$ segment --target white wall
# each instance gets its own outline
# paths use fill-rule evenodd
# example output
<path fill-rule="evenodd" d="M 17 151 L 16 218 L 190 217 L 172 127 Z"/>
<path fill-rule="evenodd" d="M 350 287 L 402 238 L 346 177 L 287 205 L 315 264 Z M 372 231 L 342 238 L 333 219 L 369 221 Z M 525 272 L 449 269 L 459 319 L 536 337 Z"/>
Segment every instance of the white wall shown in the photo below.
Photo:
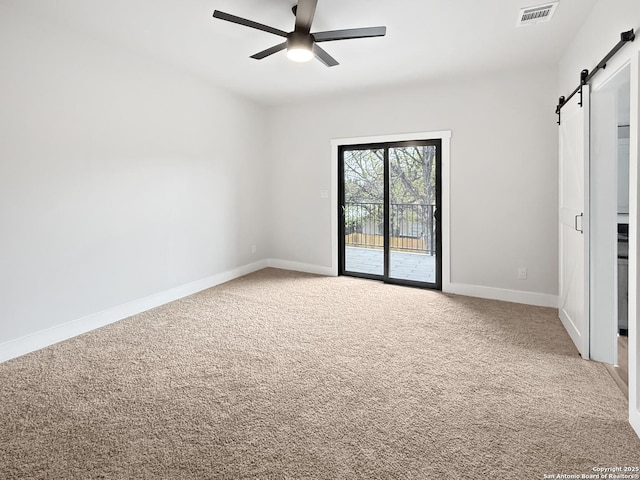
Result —
<path fill-rule="evenodd" d="M 42 22 L 38 22 L 0 6 L 0 297 L 0 346 L 6 342 L 266 258 L 265 217 L 266 174 L 265 131 L 266 113 L 261 107 L 212 87 L 197 79 Z M 251 244 L 258 244 L 258 254 L 251 255 Z"/>
<path fill-rule="evenodd" d="M 606 80 L 626 65 L 630 67 L 631 84 L 630 133 L 630 169 L 629 212 L 630 216 L 629 233 L 629 409 L 630 422 L 640 436 L 640 357 L 638 353 L 640 345 L 640 338 L 637 326 L 639 272 L 637 266 L 638 252 L 638 185 L 640 181 L 638 174 L 638 138 L 640 134 L 639 112 L 640 102 L 639 92 L 640 88 L 640 42 L 637 38 L 634 43 L 629 43 L 608 63 L 607 68 L 596 75 L 591 83 L 594 90 L 603 86 Z M 620 33 L 633 28 L 638 36 L 640 32 L 640 3 L 636 0 L 599 0 L 589 17 L 566 51 L 559 65 L 559 86 L 558 95 L 567 95 L 579 84 L 579 74 L 582 69 L 592 69 L 610 50 L 620 39 Z"/>
<path fill-rule="evenodd" d="M 392 90 L 346 95 L 273 108 L 269 114 L 269 138 L 273 161 L 270 180 L 273 215 L 271 250 L 274 258 L 327 267 L 331 266 L 331 216 L 330 199 L 320 199 L 320 189 L 330 189 L 331 173 L 330 140 L 338 138 L 451 130 L 451 281 L 455 283 L 557 296 L 557 130 L 554 115 L 558 74 L 550 69 L 515 73 L 495 73 L 478 78 Z M 525 281 L 516 279 L 517 267 L 528 267 L 530 277 Z"/>
<path fill-rule="evenodd" d="M 620 39 L 620 33 L 632 29 L 636 30 L 636 36 L 640 27 L 640 3 L 636 0 L 599 0 L 585 23 L 563 55 L 559 65 L 559 90 L 558 96 L 566 96 L 579 85 L 580 73 L 583 69 L 593 69 L 598 63 L 615 45 Z M 632 43 L 626 48 L 634 48 Z M 633 43 L 638 44 L 638 39 Z"/>

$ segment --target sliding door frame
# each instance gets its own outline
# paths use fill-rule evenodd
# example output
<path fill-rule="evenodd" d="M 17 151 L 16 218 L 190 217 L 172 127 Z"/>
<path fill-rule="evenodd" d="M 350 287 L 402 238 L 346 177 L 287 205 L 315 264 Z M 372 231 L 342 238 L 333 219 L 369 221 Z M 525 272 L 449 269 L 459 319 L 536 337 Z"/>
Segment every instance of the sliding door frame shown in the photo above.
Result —
<path fill-rule="evenodd" d="M 342 144 L 337 147 L 338 179 L 338 213 L 338 274 L 378 280 L 382 280 L 386 283 L 423 288 L 442 290 L 443 256 L 443 229 L 442 214 L 444 209 L 442 203 L 442 176 L 443 138 L 422 138 L 424 139 L 401 140 L 370 143 Z M 436 227 L 436 275 L 435 282 L 424 282 L 390 277 L 391 256 L 390 235 L 391 218 L 390 211 L 390 163 L 389 152 L 392 148 L 415 147 L 418 146 L 436 146 L 436 208 L 434 212 L 434 220 Z M 384 187 L 384 198 L 383 202 L 384 212 L 383 276 L 358 272 L 346 271 L 346 254 L 344 214 L 345 197 L 344 184 L 344 152 L 356 150 L 383 150 L 384 173 L 383 177 Z"/>

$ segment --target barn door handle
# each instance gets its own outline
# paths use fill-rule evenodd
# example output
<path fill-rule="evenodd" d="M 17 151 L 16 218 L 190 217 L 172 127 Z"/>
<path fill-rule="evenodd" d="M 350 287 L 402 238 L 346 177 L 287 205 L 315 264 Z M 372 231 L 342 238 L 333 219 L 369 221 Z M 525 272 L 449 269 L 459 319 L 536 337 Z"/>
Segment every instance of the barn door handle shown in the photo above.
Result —
<path fill-rule="evenodd" d="M 574 220 L 574 226 L 575 230 L 581 232 L 579 233 L 583 233 L 583 229 L 582 228 L 578 228 L 578 219 L 579 217 L 582 218 L 584 214 L 583 213 L 579 213 L 581 214 L 575 215 Z"/>

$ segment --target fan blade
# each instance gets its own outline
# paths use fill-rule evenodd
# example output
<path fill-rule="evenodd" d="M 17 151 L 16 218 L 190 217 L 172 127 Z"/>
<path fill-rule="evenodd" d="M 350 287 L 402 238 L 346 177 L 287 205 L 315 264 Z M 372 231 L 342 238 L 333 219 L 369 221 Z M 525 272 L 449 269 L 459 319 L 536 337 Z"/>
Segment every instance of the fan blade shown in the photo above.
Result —
<path fill-rule="evenodd" d="M 375 37 L 386 36 L 386 27 L 381 26 L 379 27 L 375 27 L 359 28 L 312 33 L 312 36 L 316 42 L 321 42 L 351 39 Z"/>
<path fill-rule="evenodd" d="M 287 42 L 284 42 L 280 44 L 260 52 L 255 54 L 250 57 L 259 60 L 278 52 L 285 49 L 287 46 Z"/>
<path fill-rule="evenodd" d="M 315 55 L 322 63 L 328 67 L 339 65 L 340 64 L 323 49 L 314 43 L 313 47 L 313 51 Z"/>
<path fill-rule="evenodd" d="M 212 17 L 216 18 L 245 26 L 277 35 L 286 38 L 288 34 L 281 30 L 246 19 L 240 17 L 216 10 L 215 10 Z"/>
<path fill-rule="evenodd" d="M 317 4 L 317 0 L 299 0 L 296 11 L 296 15 L 295 30 L 299 32 L 309 33 L 310 31 L 312 22 L 314 17 Z"/>

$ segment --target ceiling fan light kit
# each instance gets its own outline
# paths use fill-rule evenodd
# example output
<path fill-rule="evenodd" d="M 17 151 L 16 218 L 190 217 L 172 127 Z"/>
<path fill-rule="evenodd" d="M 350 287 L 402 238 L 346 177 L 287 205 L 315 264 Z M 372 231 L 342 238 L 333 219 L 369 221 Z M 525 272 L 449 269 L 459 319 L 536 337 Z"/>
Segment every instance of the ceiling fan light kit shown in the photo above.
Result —
<path fill-rule="evenodd" d="M 287 32 L 240 17 L 216 10 L 213 12 L 213 17 L 273 34 L 281 37 L 285 37 L 286 41 L 250 56 L 255 59 L 260 60 L 280 51 L 286 49 L 288 58 L 297 62 L 305 62 L 311 60 L 314 56 L 328 67 L 340 64 L 316 43 L 323 42 L 361 38 L 379 37 L 386 35 L 386 27 L 381 26 L 330 31 L 311 33 L 311 26 L 318 0 L 299 0 L 298 4 L 292 8 L 295 18 L 295 26 L 292 32 Z"/>
<path fill-rule="evenodd" d="M 294 62 L 305 62 L 309 61 L 314 57 L 313 48 L 313 39 L 309 36 L 295 31 L 288 35 L 287 44 L 287 57 Z"/>

